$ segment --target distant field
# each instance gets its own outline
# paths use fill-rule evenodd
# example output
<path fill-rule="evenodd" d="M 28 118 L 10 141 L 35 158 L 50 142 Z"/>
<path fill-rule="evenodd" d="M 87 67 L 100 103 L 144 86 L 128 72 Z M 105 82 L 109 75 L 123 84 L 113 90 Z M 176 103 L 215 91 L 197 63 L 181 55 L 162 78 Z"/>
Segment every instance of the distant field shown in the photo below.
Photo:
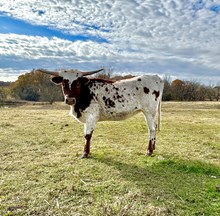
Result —
<path fill-rule="evenodd" d="M 127 120 L 118 122 L 104 122 L 98 123 L 93 136 L 91 148 L 92 154 L 89 159 L 80 159 L 83 149 L 84 142 L 83 133 L 83 125 L 68 116 L 69 108 L 62 104 L 49 105 L 31 104 L 14 108 L 0 108 L 0 215 L 89 215 L 100 216 L 107 215 L 112 216 L 159 215 L 220 215 L 220 102 L 164 102 L 162 108 L 162 130 L 157 135 L 156 149 L 153 157 L 145 156 L 148 140 L 147 128 L 142 113 Z"/>

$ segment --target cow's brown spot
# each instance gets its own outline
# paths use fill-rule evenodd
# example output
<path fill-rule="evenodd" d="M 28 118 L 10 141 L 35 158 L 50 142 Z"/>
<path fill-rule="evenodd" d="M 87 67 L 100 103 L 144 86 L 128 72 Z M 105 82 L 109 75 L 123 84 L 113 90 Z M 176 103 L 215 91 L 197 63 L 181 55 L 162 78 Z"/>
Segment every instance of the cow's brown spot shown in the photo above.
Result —
<path fill-rule="evenodd" d="M 155 94 L 155 101 L 157 101 L 158 96 L 159 98 L 160 92 L 155 90 L 154 90 L 152 94 Z"/>
<path fill-rule="evenodd" d="M 74 110 L 77 114 L 77 118 L 79 118 L 82 116 L 82 112 L 88 107 L 90 106 L 91 100 L 96 99 L 96 101 L 98 97 L 98 93 L 97 88 L 98 90 L 100 86 L 112 85 L 111 84 L 115 82 L 111 80 L 95 79 L 89 79 L 84 77 L 80 77 L 71 84 L 71 89 L 69 89 L 69 81 L 67 80 L 63 80 L 62 82 L 64 93 L 70 97 L 71 97 L 75 98 L 76 102 L 74 106 Z M 105 96 L 103 96 L 103 100 L 104 100 L 106 106 L 110 108 L 111 107 L 115 107 L 115 102 L 109 98 L 108 100 Z M 93 87 L 95 91 L 92 91 L 91 87 Z M 109 90 L 107 87 L 104 89 Z M 117 87 L 116 90 L 120 90 Z"/>
<path fill-rule="evenodd" d="M 113 101 L 109 98 L 110 99 L 106 100 L 106 104 L 107 102 L 109 109 L 111 107 L 115 107 L 115 102 Z"/>
<path fill-rule="evenodd" d="M 95 93 L 93 92 L 91 92 L 92 97 L 97 100 L 98 100 L 98 99 Z"/>
<path fill-rule="evenodd" d="M 82 77 L 81 77 L 74 81 L 73 82 L 71 86 L 71 90 L 68 95 L 74 98 L 75 98 L 76 102 L 75 107 L 74 105 L 74 110 L 77 114 L 77 118 L 79 118 L 82 116 L 81 112 L 83 111 L 90 105 L 91 101 L 94 97 L 94 93 L 90 91 L 90 89 L 87 84 L 86 86 L 85 83 L 88 83 L 89 79 Z"/>
<path fill-rule="evenodd" d="M 136 86 L 136 90 L 139 90 L 138 86 L 137 88 Z"/>
<path fill-rule="evenodd" d="M 145 87 L 142 89 L 144 89 L 144 93 L 148 94 L 149 92 L 149 88 Z"/>
<path fill-rule="evenodd" d="M 118 102 L 120 103 L 124 103 L 125 99 L 124 101 L 124 95 L 117 95 Z"/>
<path fill-rule="evenodd" d="M 105 106 L 109 108 L 114 107 L 115 107 L 115 102 L 109 98 L 107 98 L 104 96 L 103 95 L 103 99 L 105 103 Z"/>
<path fill-rule="evenodd" d="M 108 92 L 108 88 L 106 86 L 105 91 Z"/>

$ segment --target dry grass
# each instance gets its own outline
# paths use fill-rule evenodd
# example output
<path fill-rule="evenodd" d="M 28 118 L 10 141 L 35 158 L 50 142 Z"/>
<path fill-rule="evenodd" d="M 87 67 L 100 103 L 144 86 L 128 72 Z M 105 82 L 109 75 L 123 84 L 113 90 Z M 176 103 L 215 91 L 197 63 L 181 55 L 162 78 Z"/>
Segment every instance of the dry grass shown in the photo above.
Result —
<path fill-rule="evenodd" d="M 125 121 L 117 122 L 103 122 L 98 124 L 92 140 L 92 156 L 88 159 L 79 159 L 83 149 L 83 126 L 71 119 L 68 115 L 68 107 L 58 104 L 52 105 L 31 105 L 5 109 L 0 107 L 0 215 L 121 215 L 219 215 L 220 209 L 220 102 L 203 102 L 191 103 L 165 102 L 163 106 L 163 121 L 162 130 L 157 137 L 157 144 L 154 158 L 144 156 L 147 145 L 147 131 L 143 116 L 140 114 Z"/>

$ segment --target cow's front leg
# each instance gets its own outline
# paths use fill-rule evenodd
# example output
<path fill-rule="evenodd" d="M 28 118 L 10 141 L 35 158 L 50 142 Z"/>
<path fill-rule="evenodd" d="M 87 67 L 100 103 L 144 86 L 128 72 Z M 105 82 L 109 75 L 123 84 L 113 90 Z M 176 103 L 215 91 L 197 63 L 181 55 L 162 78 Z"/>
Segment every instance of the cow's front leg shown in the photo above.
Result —
<path fill-rule="evenodd" d="M 93 131 L 92 130 L 90 134 L 86 134 L 85 137 L 85 141 L 84 152 L 82 156 L 82 158 L 87 158 L 90 153 L 90 139 L 91 141 Z"/>
<path fill-rule="evenodd" d="M 82 156 L 82 158 L 87 158 L 90 153 L 90 142 L 92 137 L 93 131 L 94 131 L 97 120 L 98 119 L 94 116 L 92 115 L 88 117 L 87 117 L 85 126 L 84 127 L 84 133 L 85 141 L 84 152 Z"/>

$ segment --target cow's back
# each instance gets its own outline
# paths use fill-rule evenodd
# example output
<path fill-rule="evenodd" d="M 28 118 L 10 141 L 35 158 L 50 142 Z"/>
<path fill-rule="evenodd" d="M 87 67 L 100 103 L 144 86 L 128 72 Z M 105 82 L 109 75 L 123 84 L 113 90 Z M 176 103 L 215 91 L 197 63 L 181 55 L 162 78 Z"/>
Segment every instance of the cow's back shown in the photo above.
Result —
<path fill-rule="evenodd" d="M 146 75 L 119 81 L 111 83 L 107 82 L 105 83 L 95 82 L 91 87 L 91 91 L 94 96 L 94 100 L 92 106 L 96 107 L 96 109 L 99 109 L 100 120 L 117 120 L 124 119 L 133 115 L 139 111 L 149 109 L 149 111 L 157 106 L 159 101 L 162 94 L 163 86 L 163 81 L 157 76 L 153 76 Z"/>

